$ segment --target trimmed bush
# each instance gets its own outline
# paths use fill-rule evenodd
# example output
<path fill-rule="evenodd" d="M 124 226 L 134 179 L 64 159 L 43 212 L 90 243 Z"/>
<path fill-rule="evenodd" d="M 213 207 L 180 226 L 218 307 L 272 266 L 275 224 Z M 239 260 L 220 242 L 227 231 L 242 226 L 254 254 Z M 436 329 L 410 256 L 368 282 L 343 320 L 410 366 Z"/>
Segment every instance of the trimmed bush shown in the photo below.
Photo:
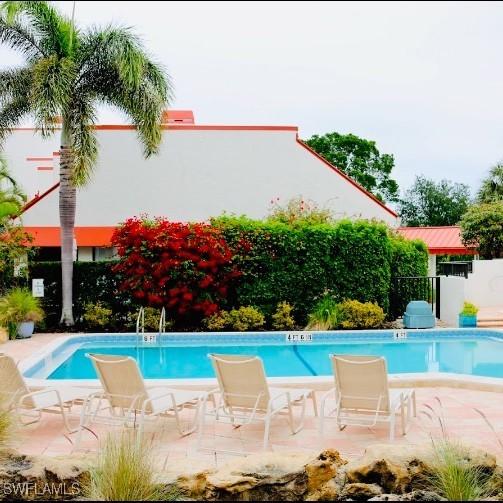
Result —
<path fill-rule="evenodd" d="M 252 306 L 243 306 L 238 309 L 232 309 L 230 312 L 223 310 L 207 319 L 205 323 L 206 327 L 211 331 L 229 330 L 242 331 L 259 330 L 265 325 L 265 317 L 258 309 Z"/>
<path fill-rule="evenodd" d="M 234 261 L 242 274 L 239 283 L 233 305 L 256 305 L 269 317 L 273 314 L 279 301 L 285 301 L 294 306 L 300 323 L 304 325 L 317 300 L 327 291 L 339 302 L 349 297 L 365 302 L 376 302 L 387 310 L 389 302 L 391 248 L 388 229 L 384 224 L 365 221 L 342 220 L 334 224 L 304 225 L 293 227 L 283 223 L 255 221 L 244 217 L 230 217 L 224 216 L 212 220 L 212 224 L 219 229 L 235 253 Z"/>
<path fill-rule="evenodd" d="M 293 330 L 295 327 L 295 321 L 292 314 L 294 308 L 288 303 L 283 301 L 283 302 L 278 303 L 276 311 L 272 316 L 272 326 L 274 330 Z"/>
<path fill-rule="evenodd" d="M 385 319 L 385 314 L 382 308 L 376 304 L 370 302 L 362 303 L 356 300 L 347 300 L 337 305 L 338 306 L 340 326 L 345 329 L 369 329 L 381 327 Z"/>
<path fill-rule="evenodd" d="M 86 324 L 91 328 L 104 328 L 109 326 L 112 315 L 112 309 L 108 307 L 102 302 L 95 303 L 87 303 L 84 308 L 83 319 Z"/>

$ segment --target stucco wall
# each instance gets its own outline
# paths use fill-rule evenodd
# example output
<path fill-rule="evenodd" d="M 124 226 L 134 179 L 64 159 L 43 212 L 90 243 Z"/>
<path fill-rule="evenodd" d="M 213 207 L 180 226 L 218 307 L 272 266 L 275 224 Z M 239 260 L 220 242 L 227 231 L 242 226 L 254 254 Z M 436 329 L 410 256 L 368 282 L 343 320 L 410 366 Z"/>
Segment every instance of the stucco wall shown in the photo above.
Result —
<path fill-rule="evenodd" d="M 152 216 L 162 215 L 176 221 L 203 220 L 224 212 L 249 215 L 258 218 L 267 214 L 271 199 L 279 197 L 282 203 L 299 194 L 331 208 L 337 216 L 375 218 L 396 226 L 396 218 L 385 209 L 296 142 L 296 131 L 246 130 L 189 130 L 165 130 L 160 154 L 145 161 L 134 130 L 101 130 L 97 132 L 100 151 L 99 161 L 91 183 L 78 192 L 77 226 L 107 226 L 116 224 L 131 216 L 146 213 Z M 31 196 L 38 190 L 42 192 L 57 180 L 57 162 L 53 172 L 36 171 L 37 162 L 25 160 L 29 156 L 51 156 L 58 144 L 57 137 L 45 143 L 31 131 L 17 130 L 8 140 L 5 148 L 12 172 Z M 23 220 L 27 226 L 58 226 L 58 195 L 56 191 L 25 213 Z"/>

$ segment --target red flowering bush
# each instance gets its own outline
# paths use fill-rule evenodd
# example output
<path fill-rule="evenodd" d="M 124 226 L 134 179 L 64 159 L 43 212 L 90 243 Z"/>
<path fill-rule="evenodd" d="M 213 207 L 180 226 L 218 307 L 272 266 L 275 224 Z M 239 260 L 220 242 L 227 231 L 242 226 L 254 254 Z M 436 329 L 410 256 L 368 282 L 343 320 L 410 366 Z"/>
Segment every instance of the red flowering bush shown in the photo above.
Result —
<path fill-rule="evenodd" d="M 207 224 L 198 223 L 194 224 L 174 223 L 162 218 L 150 219 L 135 217 L 129 219 L 113 232 L 112 242 L 117 249 L 120 260 L 113 270 L 120 275 L 122 290 L 127 290 L 143 305 L 155 307 L 165 307 L 170 314 L 182 317 L 196 314 L 201 317 L 207 317 L 218 311 L 221 303 L 225 300 L 232 282 L 239 274 L 232 262 L 233 254 L 219 230 Z"/>

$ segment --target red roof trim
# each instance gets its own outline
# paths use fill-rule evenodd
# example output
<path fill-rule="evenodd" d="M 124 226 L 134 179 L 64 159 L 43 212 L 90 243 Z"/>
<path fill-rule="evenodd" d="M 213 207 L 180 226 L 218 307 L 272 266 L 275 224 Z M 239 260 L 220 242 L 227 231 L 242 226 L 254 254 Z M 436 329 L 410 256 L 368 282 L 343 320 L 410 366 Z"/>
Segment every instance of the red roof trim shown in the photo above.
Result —
<path fill-rule="evenodd" d="M 195 125 L 189 124 L 185 125 L 179 124 L 162 124 L 161 126 L 163 130 L 221 130 L 244 131 L 289 131 L 298 132 L 298 126 L 261 126 L 233 125 Z M 137 126 L 124 124 L 122 125 L 98 125 L 94 126 L 94 129 L 99 130 L 135 130 Z M 21 130 L 36 131 L 36 128 L 13 128 L 14 131 Z M 53 155 L 59 155 L 59 153 L 54 152 Z"/>
<path fill-rule="evenodd" d="M 27 156 L 26 161 L 51 161 L 54 159 L 51 157 L 28 157 Z"/>
<path fill-rule="evenodd" d="M 430 255 L 477 255 L 477 251 L 475 250 L 464 248 L 466 249 L 454 248 L 439 248 L 433 247 L 428 249 Z"/>
<path fill-rule="evenodd" d="M 25 204 L 21 211 L 21 214 L 25 213 L 25 212 L 41 200 L 47 196 L 51 193 L 57 188 L 59 187 L 60 183 L 61 182 L 58 182 L 40 195 L 36 196 L 31 200 Z"/>
<path fill-rule="evenodd" d="M 52 171 L 54 168 L 51 166 L 38 166 L 37 169 L 39 171 Z"/>
<path fill-rule="evenodd" d="M 333 165 L 315 151 L 299 138 L 297 136 L 297 143 L 300 145 L 334 171 L 370 198 L 397 219 L 398 215 L 394 211 L 389 208 L 373 195 L 354 180 L 335 166 Z"/>
<path fill-rule="evenodd" d="M 111 236 L 117 227 L 100 227 L 75 227 L 74 230 L 76 242 L 79 247 L 85 246 L 94 247 L 111 247 Z M 39 227 L 34 227 L 28 226 L 23 229 L 34 238 L 30 246 L 53 247 L 58 247 L 61 245 L 60 232 L 60 228 L 55 226 Z"/>

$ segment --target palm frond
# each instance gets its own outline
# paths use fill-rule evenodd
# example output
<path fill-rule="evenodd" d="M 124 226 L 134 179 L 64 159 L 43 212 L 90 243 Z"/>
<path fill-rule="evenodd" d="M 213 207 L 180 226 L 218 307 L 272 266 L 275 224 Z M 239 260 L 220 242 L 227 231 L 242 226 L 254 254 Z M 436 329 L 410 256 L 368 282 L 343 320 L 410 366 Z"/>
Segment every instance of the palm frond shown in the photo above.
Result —
<path fill-rule="evenodd" d="M 77 40 L 76 31 L 70 19 L 62 14 L 47 1 L 20 1 L 6 0 L 2 5 L 7 15 L 7 20 L 23 22 L 32 27 L 38 38 L 38 45 L 43 51 L 45 55 L 55 54 L 59 57 L 67 57 L 71 55 L 73 50 L 72 41 Z"/>
<path fill-rule="evenodd" d="M 70 136 L 74 155 L 73 158 L 74 163 L 73 170 L 73 182 L 75 186 L 81 186 L 86 184 L 92 176 L 98 153 L 97 142 L 94 127 L 96 120 L 96 114 L 90 98 L 82 93 L 72 101 L 71 109 L 68 111 L 65 126 L 67 133 Z"/>
<path fill-rule="evenodd" d="M 30 61 L 34 60 L 45 55 L 43 50 L 40 46 L 35 34 L 29 26 L 23 25 L 19 20 L 8 20 L 6 13 L 0 12 L 0 44 L 5 44 L 13 49 L 22 53 Z"/>
<path fill-rule="evenodd" d="M 0 112 L 0 146 L 4 142 L 5 138 L 9 135 L 14 127 L 31 111 L 31 106 L 27 95 L 17 95 L 1 105 Z"/>
<path fill-rule="evenodd" d="M 32 78 L 32 73 L 29 67 L 25 68 L 14 68 L 0 71 L 0 104 L 19 95 L 26 95 L 29 91 Z"/>

